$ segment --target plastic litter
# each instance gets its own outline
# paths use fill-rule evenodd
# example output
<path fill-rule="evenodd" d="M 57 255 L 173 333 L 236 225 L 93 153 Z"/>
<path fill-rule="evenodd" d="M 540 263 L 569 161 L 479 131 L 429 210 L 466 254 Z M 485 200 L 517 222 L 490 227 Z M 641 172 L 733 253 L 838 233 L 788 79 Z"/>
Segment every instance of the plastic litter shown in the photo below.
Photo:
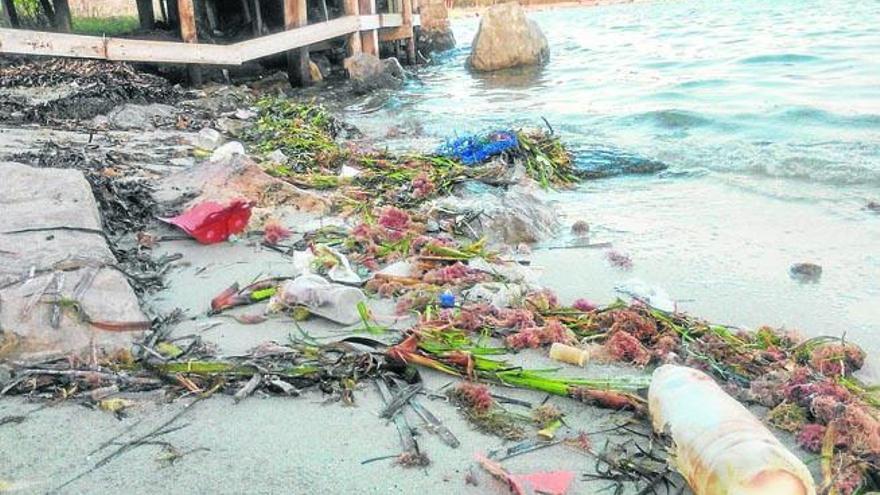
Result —
<path fill-rule="evenodd" d="M 525 296 L 527 291 L 522 285 L 516 284 L 507 284 L 494 282 L 476 284 L 471 288 L 463 291 L 463 297 L 469 301 L 485 302 L 497 308 L 504 308 L 513 306 L 517 301 L 521 301 Z"/>
<path fill-rule="evenodd" d="M 466 165 L 480 164 L 489 158 L 500 154 L 510 149 L 518 147 L 519 143 L 516 134 L 510 131 L 498 130 L 483 136 L 472 134 L 464 135 L 447 141 L 438 149 L 438 153 L 444 156 L 460 159 Z"/>
<path fill-rule="evenodd" d="M 225 241 L 232 235 L 242 232 L 247 225 L 251 215 L 252 206 L 244 200 L 237 199 L 225 206 L 212 201 L 207 201 L 199 204 L 179 215 L 171 218 L 160 218 L 160 220 L 178 227 L 202 244 L 211 244 Z"/>
<path fill-rule="evenodd" d="M 539 472 L 524 474 L 511 474 L 498 463 L 478 453 L 475 457 L 483 469 L 493 476 L 507 483 L 513 494 L 522 495 L 537 493 L 552 495 L 565 495 L 576 475 L 571 471 Z"/>
<path fill-rule="evenodd" d="M 586 349 L 582 349 L 561 343 L 553 343 L 549 352 L 549 357 L 554 360 L 582 367 L 588 362 L 591 356 L 590 350 Z"/>
<path fill-rule="evenodd" d="M 663 365 L 654 372 L 648 395 L 653 428 L 657 433 L 669 433 L 674 443 L 675 467 L 685 478 L 696 495 L 711 495 L 724 493 L 750 495 L 815 495 L 816 491 L 811 473 L 802 462 L 779 442 L 776 438 L 751 412 L 721 389 L 712 378 L 700 371 L 682 366 Z"/>
<path fill-rule="evenodd" d="M 637 301 L 659 310 L 672 313 L 677 311 L 677 304 L 664 289 L 649 284 L 639 279 L 631 279 L 622 284 L 615 287 L 615 291 L 629 296 Z"/>
<path fill-rule="evenodd" d="M 275 310 L 297 306 L 304 306 L 313 314 L 343 325 L 353 325 L 360 321 L 360 315 L 358 311 L 358 305 L 366 300 L 365 294 L 358 288 L 332 283 L 317 275 L 311 274 L 306 274 L 283 283 L 270 301 L 270 309 Z"/>
<path fill-rule="evenodd" d="M 441 308 L 451 308 L 455 307 L 455 303 L 456 299 L 454 293 L 453 295 L 450 291 L 446 291 L 439 296 L 439 304 Z"/>

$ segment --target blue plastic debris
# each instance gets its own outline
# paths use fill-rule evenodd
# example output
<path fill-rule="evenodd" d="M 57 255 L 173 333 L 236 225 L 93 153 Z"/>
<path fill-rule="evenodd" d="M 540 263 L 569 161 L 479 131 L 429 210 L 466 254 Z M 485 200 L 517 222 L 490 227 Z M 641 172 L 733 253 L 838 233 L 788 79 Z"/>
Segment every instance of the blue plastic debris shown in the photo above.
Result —
<path fill-rule="evenodd" d="M 481 163 L 492 157 L 519 146 L 516 134 L 510 131 L 496 131 L 483 136 L 473 134 L 465 135 L 449 140 L 438 149 L 438 153 L 444 156 L 458 159 L 467 165 L 473 165 Z"/>
<path fill-rule="evenodd" d="M 450 292 L 451 291 L 446 291 L 440 295 L 439 299 L 439 303 L 441 308 L 453 308 L 455 305 L 455 295 Z"/>

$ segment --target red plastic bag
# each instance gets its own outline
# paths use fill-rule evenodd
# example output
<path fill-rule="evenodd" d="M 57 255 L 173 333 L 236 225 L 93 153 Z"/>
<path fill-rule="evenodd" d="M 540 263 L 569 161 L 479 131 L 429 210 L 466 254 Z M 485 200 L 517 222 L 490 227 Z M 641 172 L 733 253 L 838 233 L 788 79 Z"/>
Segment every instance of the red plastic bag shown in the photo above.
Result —
<path fill-rule="evenodd" d="M 161 220 L 178 227 L 203 244 L 212 244 L 227 240 L 230 235 L 237 234 L 243 231 L 247 225 L 251 215 L 251 204 L 243 200 L 234 200 L 229 205 L 225 206 L 215 202 L 207 201 L 199 204 L 179 215 L 171 218 L 159 218 Z"/>

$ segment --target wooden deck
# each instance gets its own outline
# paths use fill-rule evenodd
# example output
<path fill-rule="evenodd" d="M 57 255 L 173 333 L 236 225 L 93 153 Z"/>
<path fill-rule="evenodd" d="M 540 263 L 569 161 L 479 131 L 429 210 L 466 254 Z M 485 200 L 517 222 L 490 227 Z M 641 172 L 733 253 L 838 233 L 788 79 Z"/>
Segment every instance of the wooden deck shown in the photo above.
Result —
<path fill-rule="evenodd" d="M 177 0 L 181 37 L 180 42 L 92 36 L 18 29 L 0 29 L 0 53 L 156 63 L 193 64 L 191 74 L 194 83 L 199 84 L 197 65 L 233 66 L 279 53 L 289 52 L 289 71 L 294 84 L 309 84 L 308 46 L 346 36 L 349 55 L 362 52 L 378 55 L 378 41 L 407 40 L 407 57 L 413 62 L 415 52 L 413 28 L 420 25 L 420 17 L 415 12 L 414 0 L 398 0 L 399 13 L 376 13 L 375 0 L 345 0 L 345 15 L 325 22 L 306 24 L 306 0 L 284 0 L 285 31 L 226 45 L 198 43 L 192 0 Z"/>

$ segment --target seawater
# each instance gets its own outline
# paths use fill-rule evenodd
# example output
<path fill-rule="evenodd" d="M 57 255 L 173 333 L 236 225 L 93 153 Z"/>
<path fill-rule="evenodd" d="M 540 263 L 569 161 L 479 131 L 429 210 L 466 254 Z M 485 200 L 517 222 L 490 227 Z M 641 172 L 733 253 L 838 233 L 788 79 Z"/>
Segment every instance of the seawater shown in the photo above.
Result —
<path fill-rule="evenodd" d="M 544 117 L 572 148 L 581 166 L 613 167 L 616 157 L 661 161 L 668 170 L 647 176 L 624 176 L 587 182 L 574 190 L 550 194 L 565 224 L 583 219 L 591 224 L 591 242 L 609 242 L 632 258 L 635 266 L 629 273 L 609 266 L 601 249 L 537 249 L 534 263 L 543 267 L 545 281 L 568 300 L 581 296 L 607 303 L 619 295 L 613 288 L 632 279 L 664 288 L 683 310 L 718 322 L 751 327 L 763 324 L 796 328 L 809 335 L 844 335 L 875 353 L 880 351 L 880 216 L 864 208 L 880 196 L 880 1 L 723 1 L 699 1 L 663 1 L 531 12 L 549 39 L 552 60 L 544 67 L 478 75 L 463 67 L 480 20 L 470 17 L 453 22 L 459 48 L 442 56 L 401 91 L 361 101 L 349 108 L 349 118 L 368 132 L 381 133 L 389 124 L 420 129 L 427 147 L 458 133 L 521 125 L 542 127 Z M 790 264 L 807 261 L 821 264 L 824 274 L 817 284 L 802 284 L 789 277 Z M 563 245 L 571 240 L 563 233 L 547 245 Z"/>

